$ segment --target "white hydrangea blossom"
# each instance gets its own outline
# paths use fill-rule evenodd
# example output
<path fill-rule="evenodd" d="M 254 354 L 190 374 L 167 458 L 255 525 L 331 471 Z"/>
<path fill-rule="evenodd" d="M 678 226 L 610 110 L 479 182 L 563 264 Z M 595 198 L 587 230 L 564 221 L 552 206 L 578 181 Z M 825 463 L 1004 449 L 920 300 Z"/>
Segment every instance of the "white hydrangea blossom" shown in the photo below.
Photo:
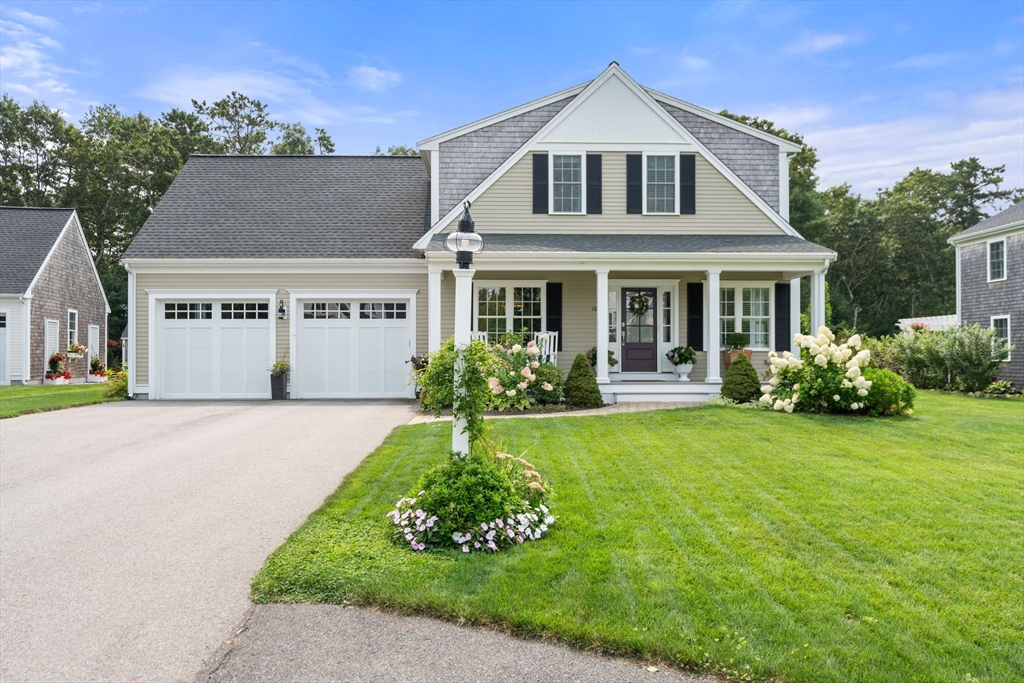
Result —
<path fill-rule="evenodd" d="M 862 348 L 861 335 L 852 335 L 845 343 L 837 344 L 835 334 L 826 326 L 820 326 L 814 335 L 795 334 L 793 340 L 795 345 L 809 353 L 805 358 L 811 359 L 815 366 L 830 374 L 834 370 L 841 378 L 842 394 L 835 394 L 830 397 L 833 402 L 843 405 L 844 395 L 848 402 L 853 394 L 862 399 L 867 396 L 871 383 L 862 376 L 862 369 L 870 363 L 870 351 Z M 762 386 L 760 402 L 778 411 L 792 412 L 800 401 L 799 382 L 787 388 L 787 382 L 794 378 L 792 371 L 803 369 L 803 359 L 785 350 L 781 355 L 774 353 L 769 353 L 770 377 L 766 385 Z M 865 407 L 862 401 L 851 402 L 850 410 L 858 410 Z"/>

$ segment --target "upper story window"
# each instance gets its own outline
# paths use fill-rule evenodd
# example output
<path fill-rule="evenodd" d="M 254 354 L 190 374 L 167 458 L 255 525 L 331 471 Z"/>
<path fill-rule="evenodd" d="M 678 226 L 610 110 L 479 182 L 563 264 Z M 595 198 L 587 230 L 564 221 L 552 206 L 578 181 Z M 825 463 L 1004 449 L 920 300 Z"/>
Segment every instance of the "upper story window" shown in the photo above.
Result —
<path fill-rule="evenodd" d="M 654 213 L 671 214 L 676 213 L 676 156 L 659 156 L 647 155 L 646 160 L 646 213 L 650 214 Z"/>
<path fill-rule="evenodd" d="M 78 329 L 77 322 L 77 311 L 72 309 L 68 311 L 68 343 L 69 345 L 78 343 L 77 333 Z"/>
<path fill-rule="evenodd" d="M 552 159 L 552 213 L 583 213 L 583 178 L 582 155 L 563 155 L 553 154 Z"/>
<path fill-rule="evenodd" d="M 992 241 L 988 243 L 988 282 L 1003 280 L 1005 279 L 1005 240 Z"/>

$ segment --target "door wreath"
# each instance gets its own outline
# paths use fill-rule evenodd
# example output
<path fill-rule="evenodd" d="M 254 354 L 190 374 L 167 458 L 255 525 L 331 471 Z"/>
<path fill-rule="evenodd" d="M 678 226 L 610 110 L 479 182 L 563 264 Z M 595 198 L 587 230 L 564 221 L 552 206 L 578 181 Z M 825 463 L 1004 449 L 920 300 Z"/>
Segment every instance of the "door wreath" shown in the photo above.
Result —
<path fill-rule="evenodd" d="M 627 305 L 628 312 L 639 318 L 644 316 L 650 309 L 651 300 L 647 295 L 641 293 L 630 296 Z"/>

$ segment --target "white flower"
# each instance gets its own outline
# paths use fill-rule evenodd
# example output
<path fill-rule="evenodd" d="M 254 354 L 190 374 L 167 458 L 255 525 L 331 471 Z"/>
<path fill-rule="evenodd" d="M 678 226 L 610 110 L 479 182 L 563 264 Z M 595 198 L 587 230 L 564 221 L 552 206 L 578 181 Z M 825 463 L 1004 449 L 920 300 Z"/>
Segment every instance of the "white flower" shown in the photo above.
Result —
<path fill-rule="evenodd" d="M 868 392 L 865 388 L 860 388 L 857 393 L 860 397 L 864 397 L 867 396 Z"/>
<path fill-rule="evenodd" d="M 855 334 L 848 339 L 847 343 L 850 347 L 855 349 L 860 347 L 862 342 L 861 338 L 859 334 Z"/>
<path fill-rule="evenodd" d="M 553 391 L 553 387 L 550 383 L 546 382 L 542 384 L 542 388 L 546 391 Z"/>
<path fill-rule="evenodd" d="M 860 407 L 858 403 L 854 402 L 855 403 L 851 403 L 850 409 L 855 411 L 859 409 Z"/>
<path fill-rule="evenodd" d="M 854 379 L 860 377 L 861 371 L 859 367 L 855 365 L 851 365 L 845 374 L 847 378 Z"/>
<path fill-rule="evenodd" d="M 792 404 L 789 404 L 785 405 L 784 409 L 786 413 L 791 413 L 794 411 L 794 407 Z"/>
<path fill-rule="evenodd" d="M 792 403 L 795 404 L 799 402 L 799 393 L 794 393 L 792 397 Z"/>
<path fill-rule="evenodd" d="M 819 355 L 821 352 L 821 347 L 817 343 L 812 341 L 809 347 L 812 355 Z"/>
<path fill-rule="evenodd" d="M 825 367 L 828 363 L 828 359 L 823 354 L 817 354 L 814 359 L 815 364 L 820 365 L 818 366 Z"/>
<path fill-rule="evenodd" d="M 859 366 L 867 365 L 870 361 L 870 350 L 865 349 L 858 352 L 854 358 Z"/>
<path fill-rule="evenodd" d="M 799 390 L 801 384 L 797 383 L 793 385 L 793 390 L 794 392 Z"/>
<path fill-rule="evenodd" d="M 775 401 L 774 406 L 774 410 L 778 411 L 783 410 L 785 405 L 783 401 L 780 399 Z"/>
<path fill-rule="evenodd" d="M 853 385 L 852 384 L 849 380 L 845 379 L 841 381 L 841 387 L 844 388 L 849 388 Z"/>
<path fill-rule="evenodd" d="M 829 345 L 830 341 L 826 335 L 819 333 L 816 339 L 817 344 L 822 347 L 826 347 Z"/>
<path fill-rule="evenodd" d="M 801 341 L 801 348 L 809 349 L 813 342 L 814 342 L 814 338 L 808 335 L 803 337 Z"/>
<path fill-rule="evenodd" d="M 517 353 L 521 351 L 522 350 L 522 346 L 518 344 L 514 344 L 511 350 L 512 350 L 513 353 Z"/>
<path fill-rule="evenodd" d="M 761 387 L 761 390 L 762 394 L 770 394 L 774 388 L 770 385 L 766 385 Z"/>
<path fill-rule="evenodd" d="M 852 349 L 848 348 L 843 348 L 842 351 L 842 359 L 845 360 L 849 358 L 853 353 Z"/>
<path fill-rule="evenodd" d="M 776 376 L 774 376 L 769 379 L 768 383 L 773 387 L 778 386 L 780 379 Z"/>
<path fill-rule="evenodd" d="M 872 386 L 873 382 L 871 381 L 865 380 L 864 385 L 863 383 L 863 388 L 868 389 Z"/>
<path fill-rule="evenodd" d="M 833 398 L 834 401 L 839 402 L 840 400 L 840 396 L 838 395 L 834 395 Z"/>
<path fill-rule="evenodd" d="M 514 397 L 517 393 L 515 389 L 510 389 L 505 392 L 508 397 Z"/>
<path fill-rule="evenodd" d="M 831 341 L 834 341 L 835 337 L 831 330 L 826 326 L 823 325 L 818 328 L 818 335 L 821 336 L 823 335 Z"/>
<path fill-rule="evenodd" d="M 771 404 L 772 402 L 772 397 L 769 393 L 765 393 L 760 397 L 759 401 L 762 403 L 767 404 Z"/>
<path fill-rule="evenodd" d="M 852 382 L 853 386 L 859 389 L 863 389 L 867 381 L 862 375 L 858 375 Z"/>

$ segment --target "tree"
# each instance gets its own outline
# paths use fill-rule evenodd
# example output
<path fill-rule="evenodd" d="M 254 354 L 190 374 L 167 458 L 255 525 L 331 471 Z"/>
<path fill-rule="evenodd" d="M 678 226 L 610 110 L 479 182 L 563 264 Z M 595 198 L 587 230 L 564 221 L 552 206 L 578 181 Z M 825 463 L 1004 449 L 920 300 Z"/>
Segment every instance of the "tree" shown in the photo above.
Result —
<path fill-rule="evenodd" d="M 183 165 L 192 153 L 209 154 L 223 153 L 223 146 L 211 136 L 208 125 L 198 114 L 175 108 L 170 111 L 162 114 L 159 120 L 160 124 L 168 128 L 172 132 L 173 143 L 179 154 Z"/>
<path fill-rule="evenodd" d="M 229 95 L 209 105 L 204 101 L 200 102 L 193 99 L 192 104 L 196 114 L 203 119 L 215 138 L 223 146 L 223 152 L 244 155 L 265 154 L 268 134 L 280 126 L 269 117 L 266 104 L 234 91 Z"/>
<path fill-rule="evenodd" d="M 65 206 L 73 169 L 69 162 L 69 150 L 80 141 L 79 130 L 64 120 L 60 112 L 36 101 L 27 108 L 23 108 L 5 93 L 0 101 L 0 205 L 44 207 Z"/>
<path fill-rule="evenodd" d="M 324 128 L 314 128 L 317 135 L 315 142 L 317 146 L 318 154 L 322 155 L 327 154 L 333 154 L 335 151 L 335 144 Z"/>
<path fill-rule="evenodd" d="M 389 156 L 420 156 L 420 151 L 414 148 L 402 145 L 393 145 L 388 147 L 386 155 Z M 385 156 L 378 145 L 373 155 L 378 156 Z"/>
<path fill-rule="evenodd" d="M 314 154 L 313 142 L 300 122 L 293 124 L 284 124 L 280 126 L 282 132 L 278 140 L 271 148 L 271 155 L 310 155 Z"/>
<path fill-rule="evenodd" d="M 1004 180 L 1005 166 L 984 167 L 976 156 L 951 163 L 951 172 L 948 177 L 949 190 L 943 209 L 946 219 L 955 230 L 953 234 L 971 227 L 987 217 L 987 210 L 1003 202 L 1015 203 L 1024 198 L 1024 192 L 1020 189 L 998 189 Z"/>

